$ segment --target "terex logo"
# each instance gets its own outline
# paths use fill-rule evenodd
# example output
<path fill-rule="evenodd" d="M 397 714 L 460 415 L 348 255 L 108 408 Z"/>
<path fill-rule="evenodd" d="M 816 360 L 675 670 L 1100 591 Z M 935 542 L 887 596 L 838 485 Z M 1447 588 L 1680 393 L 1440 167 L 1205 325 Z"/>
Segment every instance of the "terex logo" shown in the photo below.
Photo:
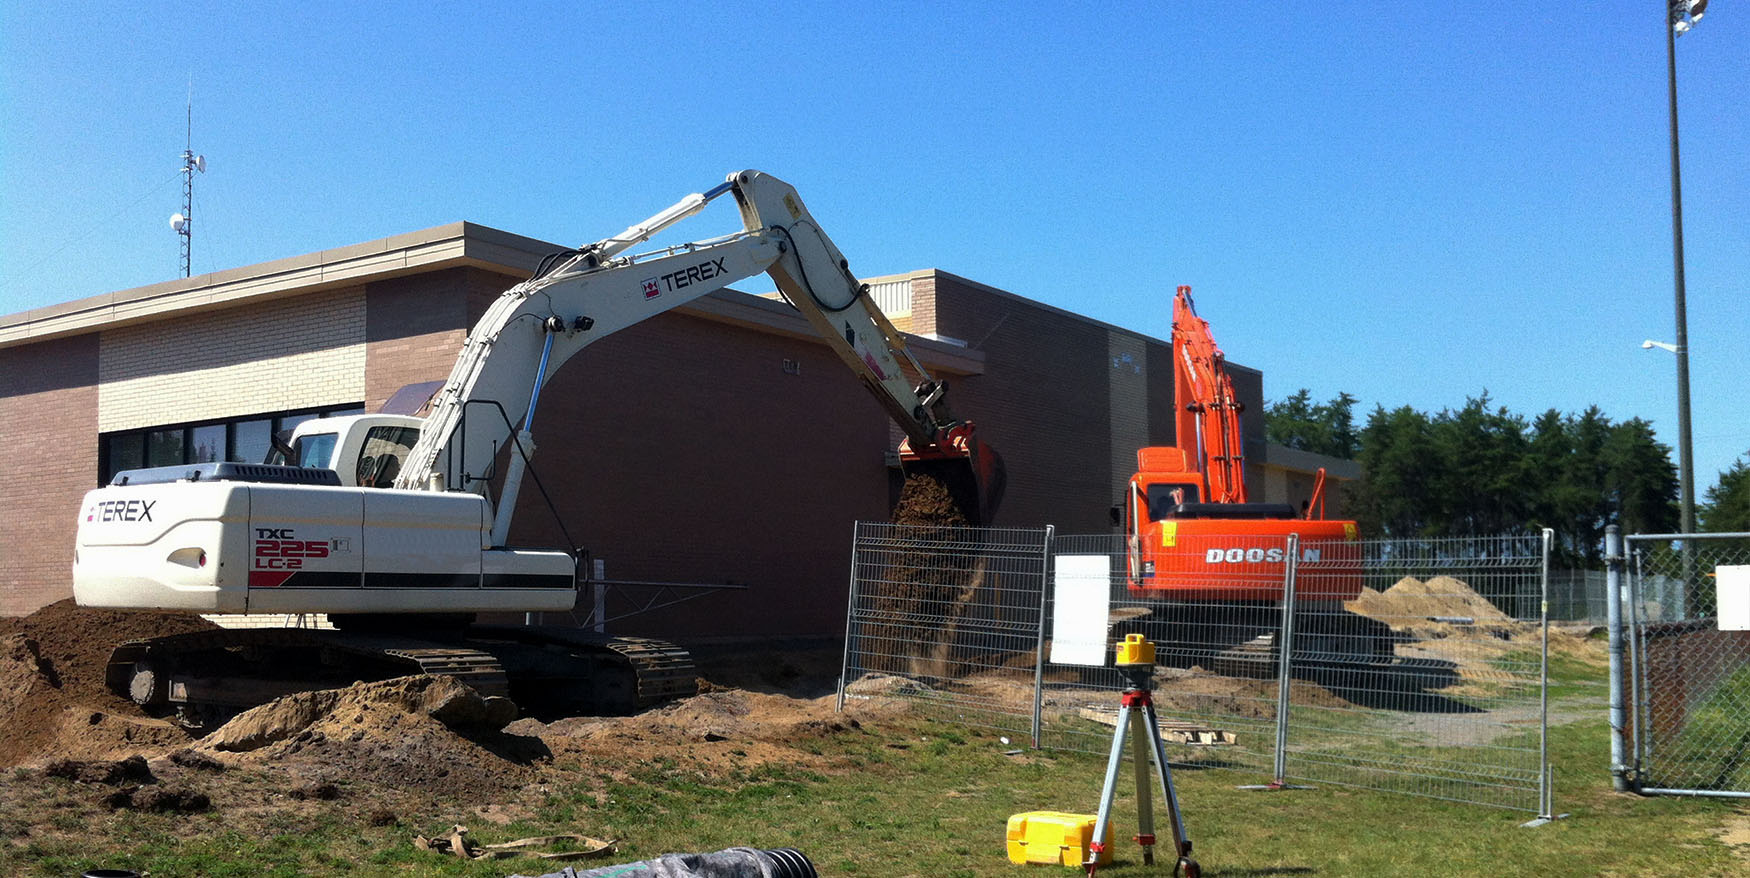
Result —
<path fill-rule="evenodd" d="M 1210 564 L 1227 563 L 1283 563 L 1287 552 L 1281 548 L 1254 548 L 1248 549 L 1236 548 L 1222 549 L 1217 547 L 1206 550 L 1205 561 Z M 1309 548 L 1302 551 L 1300 561 L 1305 562 L 1319 562 L 1322 558 L 1322 549 Z"/>
<path fill-rule="evenodd" d="M 330 547 L 326 541 L 302 540 L 295 538 L 291 528 L 254 528 L 255 538 L 253 549 L 252 570 L 295 570 L 303 567 L 305 559 L 316 559 L 329 557 Z"/>
<path fill-rule="evenodd" d="M 105 522 L 120 521 L 152 521 L 151 509 L 157 501 L 135 500 L 122 500 L 103 501 L 95 504 L 88 512 L 87 521 L 101 521 Z"/>
<path fill-rule="evenodd" d="M 656 297 L 663 291 L 674 291 L 728 273 L 724 265 L 724 258 L 711 260 L 663 275 L 653 281 L 648 279 L 644 283 L 644 294 L 647 299 Z M 655 283 L 660 283 L 660 288 L 652 289 Z"/>

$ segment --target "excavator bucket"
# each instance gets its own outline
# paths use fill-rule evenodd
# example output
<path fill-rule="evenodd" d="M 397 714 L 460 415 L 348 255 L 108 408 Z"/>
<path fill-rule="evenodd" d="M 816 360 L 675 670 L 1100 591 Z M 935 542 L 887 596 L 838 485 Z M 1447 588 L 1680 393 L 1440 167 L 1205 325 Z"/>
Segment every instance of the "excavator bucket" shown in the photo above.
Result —
<path fill-rule="evenodd" d="M 947 490 L 970 524 L 980 526 L 990 524 L 1001 501 L 1006 485 L 1006 469 L 1001 457 L 993 448 L 976 437 L 972 422 L 963 422 L 943 432 L 935 444 L 915 449 L 908 440 L 900 445 L 901 468 L 907 477 L 922 476 L 935 479 Z"/>

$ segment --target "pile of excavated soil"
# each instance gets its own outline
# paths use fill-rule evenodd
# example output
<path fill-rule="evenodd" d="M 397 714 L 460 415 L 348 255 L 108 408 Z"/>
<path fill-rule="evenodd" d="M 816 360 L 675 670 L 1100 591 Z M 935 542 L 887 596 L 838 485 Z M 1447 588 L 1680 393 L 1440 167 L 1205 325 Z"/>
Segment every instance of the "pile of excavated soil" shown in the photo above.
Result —
<path fill-rule="evenodd" d="M 713 690 L 630 717 L 604 718 L 570 718 L 548 723 L 526 718 L 507 725 L 505 732 L 537 737 L 551 749 L 555 763 L 587 762 L 621 773 L 661 759 L 707 774 L 720 774 L 771 764 L 810 766 L 821 760 L 811 752 L 808 742 L 839 734 L 860 732 L 860 718 L 903 709 L 897 704 L 851 702 L 845 714 L 835 713 L 836 694 L 809 700 L 742 690 Z"/>
<path fill-rule="evenodd" d="M 1413 577 L 1404 577 L 1383 592 L 1365 588 L 1357 599 L 1344 603 L 1346 609 L 1398 628 L 1420 625 L 1436 618 L 1469 618 L 1476 625 L 1511 625 L 1515 620 L 1463 582 L 1453 577 L 1437 576 L 1424 582 Z"/>
<path fill-rule="evenodd" d="M 193 615 L 81 608 L 69 599 L 45 606 L 29 616 L 0 619 L 0 766 L 12 766 L 53 757 L 95 759 L 114 758 L 145 748 L 178 746 L 189 738 L 174 724 L 148 719 L 131 702 L 108 691 L 103 674 L 111 649 L 122 641 L 208 629 L 214 625 Z"/>
<path fill-rule="evenodd" d="M 515 715 L 501 699 L 485 699 L 452 677 L 413 676 L 287 696 L 242 713 L 199 742 L 196 749 L 232 765 L 251 765 L 291 776 L 297 784 L 352 783 L 417 789 L 442 795 L 492 795 L 518 788 L 532 778 L 531 764 L 550 755 L 540 740 L 499 731 Z"/>
<path fill-rule="evenodd" d="M 1278 694 L 1278 681 L 1228 677 L 1197 670 L 1159 669 L 1155 680 L 1154 701 L 1161 714 L 1216 714 L 1252 718 L 1273 718 Z M 1032 704 L 1033 679 L 1001 674 L 988 674 L 960 681 L 966 693 L 976 696 L 981 703 L 997 705 L 1022 713 Z M 1090 704 L 1117 709 L 1118 693 L 1078 689 L 1050 690 L 1046 706 L 1071 712 Z M 1323 686 L 1310 681 L 1293 680 L 1290 687 L 1290 702 L 1296 705 L 1334 708 L 1351 707 L 1351 703 Z M 859 683 L 862 691 L 875 691 L 875 677 Z M 889 683 L 886 691 L 906 691 L 906 687 Z"/>

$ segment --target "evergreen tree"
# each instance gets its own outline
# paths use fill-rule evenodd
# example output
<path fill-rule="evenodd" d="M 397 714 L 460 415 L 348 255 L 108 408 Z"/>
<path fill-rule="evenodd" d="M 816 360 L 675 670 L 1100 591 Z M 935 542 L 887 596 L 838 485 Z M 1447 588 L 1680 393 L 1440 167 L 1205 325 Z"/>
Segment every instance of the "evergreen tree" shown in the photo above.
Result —
<path fill-rule="evenodd" d="M 1492 401 L 1486 393 L 1430 417 L 1407 406 L 1392 410 L 1377 407 L 1358 437 L 1362 478 L 1350 507 L 1368 536 L 1398 538 L 1487 535 L 1548 526 L 1556 533 L 1556 553 L 1567 563 L 1592 565 L 1600 561 L 1604 528 L 1615 523 L 1628 533 L 1667 532 L 1677 527 L 1677 480 L 1669 448 L 1656 440 L 1649 422 L 1636 418 L 1617 425 L 1595 406 L 1575 415 L 1548 410 L 1531 422 Z M 1750 529 L 1750 464 L 1739 464 L 1708 497 L 1716 520 L 1740 522 Z"/>
<path fill-rule="evenodd" d="M 1705 502 L 1698 511 L 1701 530 L 1709 532 L 1750 532 L 1750 455 L 1737 460 L 1732 467 L 1722 473 L 1716 485 L 1708 489 L 1704 497 Z"/>
<path fill-rule="evenodd" d="M 1346 459 L 1355 459 L 1359 451 L 1359 437 L 1354 427 L 1353 408 L 1358 399 L 1344 392 L 1326 403 L 1316 404 L 1311 402 L 1309 389 L 1302 388 L 1285 399 L 1265 405 L 1266 438 L 1271 442 L 1291 448 Z"/>

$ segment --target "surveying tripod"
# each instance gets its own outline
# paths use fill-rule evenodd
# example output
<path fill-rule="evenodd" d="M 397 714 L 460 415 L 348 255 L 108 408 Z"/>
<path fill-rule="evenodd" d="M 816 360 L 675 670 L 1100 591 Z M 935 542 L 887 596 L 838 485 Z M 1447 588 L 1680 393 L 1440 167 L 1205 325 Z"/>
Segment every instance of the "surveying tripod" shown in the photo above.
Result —
<path fill-rule="evenodd" d="M 1187 837 L 1152 701 L 1152 679 L 1155 663 L 1154 645 L 1138 634 L 1130 634 L 1117 646 L 1115 664 L 1126 677 L 1127 685 L 1123 691 L 1094 830 L 1085 867 L 1088 877 L 1095 875 L 1109 829 L 1109 823 L 1127 731 L 1131 735 L 1137 796 L 1139 831 L 1134 840 L 1142 846 L 1144 864 L 1153 864 L 1153 847 L 1156 840 L 1153 830 L 1153 807 L 1147 773 L 1151 752 L 1162 797 L 1166 803 L 1177 856 L 1174 873 L 1189 878 L 1200 878 L 1200 867 L 1191 857 L 1192 843 Z"/>

